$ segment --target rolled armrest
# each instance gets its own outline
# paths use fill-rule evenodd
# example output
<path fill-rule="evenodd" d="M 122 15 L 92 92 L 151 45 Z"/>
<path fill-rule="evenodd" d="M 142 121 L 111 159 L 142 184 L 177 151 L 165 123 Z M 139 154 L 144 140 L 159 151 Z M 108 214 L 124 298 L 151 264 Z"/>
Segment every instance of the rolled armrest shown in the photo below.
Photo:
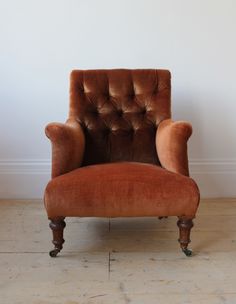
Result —
<path fill-rule="evenodd" d="M 170 119 L 166 119 L 168 120 L 164 120 L 159 124 L 156 135 L 156 147 L 161 166 L 170 171 L 184 175 L 189 176 L 188 158 L 187 149 L 187 142 L 192 133 L 192 127 L 190 123 L 182 121 L 177 121 L 175 122 Z"/>
<path fill-rule="evenodd" d="M 46 126 L 45 131 L 47 137 L 51 140 L 52 148 L 52 178 L 61 175 L 79 167 L 81 165 L 83 158 L 85 143 L 85 139 L 83 131 L 79 123 L 75 120 L 68 120 L 65 124 L 59 123 L 51 123 Z"/>

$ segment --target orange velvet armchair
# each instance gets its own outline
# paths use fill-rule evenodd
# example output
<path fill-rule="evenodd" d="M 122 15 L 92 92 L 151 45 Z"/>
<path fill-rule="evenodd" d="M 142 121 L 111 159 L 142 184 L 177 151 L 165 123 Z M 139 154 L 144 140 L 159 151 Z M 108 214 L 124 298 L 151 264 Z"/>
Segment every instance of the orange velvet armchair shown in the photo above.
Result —
<path fill-rule="evenodd" d="M 192 132 L 191 124 L 181 121 L 175 122 L 171 120 L 171 95 L 170 72 L 166 70 L 144 69 L 131 70 L 125 69 L 115 69 L 111 70 L 72 70 L 70 81 L 70 101 L 69 118 L 65 124 L 57 123 L 52 123 L 46 126 L 46 134 L 52 144 L 52 178 L 45 190 L 44 202 L 53 234 L 54 249 L 50 252 L 50 256 L 55 257 L 62 248 L 64 242 L 63 233 L 66 217 L 132 217 L 155 216 L 159 217 L 178 216 L 177 224 L 180 232 L 179 241 L 181 248 L 188 257 L 192 252 L 187 248 L 190 241 L 190 232 L 199 203 L 199 191 L 197 185 L 189 176 L 187 149 L 187 142 Z"/>

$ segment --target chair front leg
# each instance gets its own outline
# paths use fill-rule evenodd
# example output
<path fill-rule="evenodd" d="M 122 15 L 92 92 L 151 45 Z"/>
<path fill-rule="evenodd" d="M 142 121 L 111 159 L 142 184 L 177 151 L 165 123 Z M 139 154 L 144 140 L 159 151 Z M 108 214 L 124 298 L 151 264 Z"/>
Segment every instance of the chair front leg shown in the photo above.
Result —
<path fill-rule="evenodd" d="M 62 217 L 57 217 L 59 218 L 50 218 L 51 221 L 49 225 L 52 230 L 53 234 L 53 239 L 52 243 L 54 244 L 55 248 L 49 252 L 49 255 L 52 257 L 56 257 L 63 247 L 64 240 L 63 237 L 63 231 L 66 225 L 65 221 L 63 220 L 66 218 Z"/>
<path fill-rule="evenodd" d="M 177 224 L 179 228 L 179 240 L 180 246 L 182 250 L 185 254 L 186 256 L 190 256 L 192 255 L 192 251 L 191 250 L 187 248 L 189 243 L 191 242 L 190 237 L 190 231 L 194 224 L 193 223 L 192 218 L 180 217 L 179 216 L 179 221 L 178 219 Z"/>

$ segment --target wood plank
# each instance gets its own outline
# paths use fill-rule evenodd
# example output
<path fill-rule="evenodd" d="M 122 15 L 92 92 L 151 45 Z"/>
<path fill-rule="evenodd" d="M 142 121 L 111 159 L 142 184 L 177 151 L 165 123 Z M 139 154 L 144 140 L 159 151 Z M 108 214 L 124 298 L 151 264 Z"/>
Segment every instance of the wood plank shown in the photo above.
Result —
<path fill-rule="evenodd" d="M 65 233 L 65 242 L 64 251 L 86 251 L 90 252 L 103 251 L 156 251 L 179 250 L 177 241 L 178 235 L 178 230 L 176 226 L 176 219 L 172 217 L 167 219 L 159 220 L 156 218 L 127 218 L 111 219 L 110 232 L 109 231 L 109 219 L 99 218 L 68 218 Z M 13 209 L 0 209 L 4 215 L 0 219 L 0 242 L 1 240 L 0 252 L 47 252 L 52 248 L 51 241 L 52 236 L 48 225 L 48 221 L 44 209 L 34 202 L 30 205 L 19 205 L 19 208 Z M 226 251 L 235 250 L 236 242 L 236 216 L 216 216 L 200 215 L 195 220 L 195 226 L 192 231 L 192 246 L 195 251 Z"/>
<path fill-rule="evenodd" d="M 225 198 L 223 199 L 201 199 L 201 202 L 200 202 L 198 211 L 198 215 L 202 214 L 211 215 L 236 215 L 236 199 L 234 198 Z"/>
<path fill-rule="evenodd" d="M 65 235 L 65 242 L 63 252 L 100 252 L 119 251 L 117 252 L 128 251 L 132 252 L 141 251 L 147 251 L 166 252 L 171 251 L 178 252 L 181 254 L 177 240 L 178 238 L 177 232 L 153 231 L 144 231 L 140 232 L 136 231 L 119 231 L 108 233 L 90 232 L 88 231 L 85 235 L 83 231 L 68 229 Z M 195 252 L 222 251 L 227 252 L 236 250 L 236 238 L 235 233 L 223 232 L 193 231 L 191 236 L 192 242 L 190 246 Z M 27 239 L 22 236 L 17 240 L 1 240 L 0 252 L 43 252 L 45 253 L 52 249 L 50 233 L 47 232 L 44 236 L 40 232 L 35 238 Z"/>
<path fill-rule="evenodd" d="M 16 298 L 18 304 L 29 302 L 34 304 L 39 303 L 64 303 L 110 303 L 148 303 L 154 303 L 155 299 L 159 303 L 184 303 L 181 301 L 189 301 L 187 303 L 219 303 L 231 303 L 236 297 L 234 292 L 236 275 L 234 263 L 235 256 L 229 253 L 226 258 L 225 253 L 206 254 L 193 258 L 180 257 L 174 254 L 162 254 L 158 259 L 154 253 L 147 254 L 143 253 L 113 253 L 111 257 L 111 265 L 110 282 L 108 278 L 108 256 L 101 253 L 91 254 L 85 253 L 60 257 L 56 259 L 50 259 L 46 254 L 1 254 L 0 265 L 1 270 L 0 279 L 1 303 L 15 303 Z M 181 273 L 181 278 L 176 274 Z"/>
<path fill-rule="evenodd" d="M 14 253 L 12 254 L 0 254 L 0 295 L 1 293 L 0 303 L 4 304 L 11 303 L 61 303 L 60 299 L 69 300 L 81 299 L 91 288 L 93 282 L 108 281 L 108 263 L 109 255 L 106 253 L 87 253 L 64 255 L 54 259 L 50 258 L 47 254 L 26 254 Z M 97 291 L 101 293 L 101 285 L 98 285 Z"/>
<path fill-rule="evenodd" d="M 196 294 L 221 294 L 224 290 L 224 293 L 235 293 L 236 271 L 236 263 L 235 265 L 236 252 L 224 252 L 202 253 L 190 258 L 169 252 L 157 254 L 155 252 L 151 253 L 141 252 L 129 252 L 123 253 L 112 253 L 111 258 L 110 267 L 111 271 L 109 280 L 123 282 L 125 292 L 134 294 L 137 293 L 153 293 L 168 294 L 171 289 L 171 293 Z"/>
<path fill-rule="evenodd" d="M 143 303 L 154 304 L 178 304 L 182 303 L 191 304 L 232 304 L 236 303 L 236 294 L 212 295 L 199 295 L 171 294 L 161 295 L 156 293 L 154 294 L 124 294 L 124 299 L 123 297 L 124 302 L 119 302 L 118 298 L 116 302 L 113 303 L 145 304 Z M 89 303 L 94 304 L 102 304 L 111 303 L 108 299 L 103 302 L 91 301 Z M 89 302 L 85 302 L 83 303 L 87 303 Z"/>
<path fill-rule="evenodd" d="M 51 241 L 51 233 L 42 201 L 38 200 L 34 201 L 30 200 L 16 201 L 0 200 L 0 304 L 12 303 L 53 304 L 59 303 L 72 304 L 140 303 L 168 303 L 175 304 L 184 303 L 193 304 L 197 303 L 206 304 L 231 304 L 236 303 L 236 293 L 235 289 L 236 275 L 236 199 L 202 200 L 192 233 L 192 248 L 194 252 L 194 256 L 190 258 L 185 257 L 179 248 L 177 240 L 178 234 L 175 218 L 170 218 L 160 221 L 156 218 L 146 218 L 112 219 L 109 227 L 109 219 L 87 218 L 68 218 L 65 233 L 66 242 L 63 250 L 56 259 L 51 259 L 48 255 L 48 251 L 52 248 Z"/>

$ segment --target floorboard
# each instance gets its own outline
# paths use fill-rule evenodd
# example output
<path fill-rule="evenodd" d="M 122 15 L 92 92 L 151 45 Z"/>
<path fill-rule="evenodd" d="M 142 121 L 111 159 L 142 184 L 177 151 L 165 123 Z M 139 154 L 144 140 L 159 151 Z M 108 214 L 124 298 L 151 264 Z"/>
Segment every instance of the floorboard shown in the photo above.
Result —
<path fill-rule="evenodd" d="M 65 233 L 66 242 L 63 250 L 56 259 L 49 258 L 48 251 L 52 248 L 51 241 L 51 233 L 42 201 L 38 200 L 0 200 L 0 304 L 18 303 L 49 304 L 100 304 L 113 303 L 126 304 L 153 303 L 190 304 L 194 303 L 203 304 L 236 304 L 236 199 L 206 199 L 201 201 L 199 211 L 195 220 L 191 237 L 192 241 L 191 246 L 195 254 L 190 258 L 185 257 L 180 250 L 177 240 L 178 232 L 176 225 L 176 218 L 169 218 L 160 220 L 156 218 L 117 218 L 113 219 L 101 218 L 68 218 Z"/>

